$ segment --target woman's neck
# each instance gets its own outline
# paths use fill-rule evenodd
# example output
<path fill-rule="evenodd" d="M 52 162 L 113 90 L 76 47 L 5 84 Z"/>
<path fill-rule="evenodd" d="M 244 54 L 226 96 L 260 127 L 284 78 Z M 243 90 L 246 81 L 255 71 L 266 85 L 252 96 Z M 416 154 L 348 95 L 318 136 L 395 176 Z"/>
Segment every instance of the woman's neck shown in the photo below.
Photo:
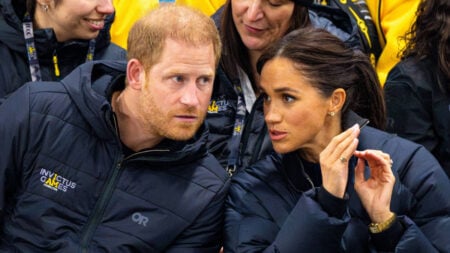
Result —
<path fill-rule="evenodd" d="M 253 79 L 255 83 L 253 85 L 255 94 L 258 96 L 259 90 L 259 88 L 255 88 L 260 86 L 260 76 L 257 71 L 256 65 L 258 60 L 262 53 L 260 52 L 262 51 L 253 51 L 251 50 L 249 51 L 250 63 L 252 67 Z"/>

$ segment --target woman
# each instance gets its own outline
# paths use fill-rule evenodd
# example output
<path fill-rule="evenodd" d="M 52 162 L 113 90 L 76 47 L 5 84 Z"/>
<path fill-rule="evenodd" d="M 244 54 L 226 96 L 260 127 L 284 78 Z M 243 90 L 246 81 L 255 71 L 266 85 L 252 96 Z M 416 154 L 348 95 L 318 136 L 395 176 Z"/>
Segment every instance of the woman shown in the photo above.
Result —
<path fill-rule="evenodd" d="M 387 127 L 388 131 L 396 133 L 400 136 L 424 145 L 437 159 L 450 177 L 450 114 L 449 110 L 450 100 L 450 4 L 449 0 L 428 0 L 422 2 L 418 9 L 417 18 L 406 38 L 407 46 L 403 52 L 402 60 L 389 74 L 385 88 L 385 93 L 389 123 Z"/>
<path fill-rule="evenodd" d="M 270 142 L 267 138 L 267 131 L 264 127 L 264 123 L 255 118 L 252 112 L 253 105 L 259 107 L 262 103 L 255 103 L 259 88 L 259 75 L 256 70 L 256 62 L 263 50 L 292 30 L 307 26 L 324 27 L 347 43 L 356 46 L 360 45 L 356 35 L 357 27 L 351 25 L 349 17 L 340 10 L 318 5 L 312 5 L 306 1 L 276 0 L 228 0 L 223 7 L 214 17 L 220 24 L 220 30 L 224 49 L 220 67 L 218 71 L 207 119 L 210 128 L 209 149 L 231 173 L 238 167 L 244 167 L 248 164 L 258 159 L 270 149 Z"/>
<path fill-rule="evenodd" d="M 0 55 L 1 59 L 0 68 L 0 99 L 11 93 L 28 81 L 43 81 L 58 80 L 64 77 L 77 66 L 87 61 L 101 59 L 121 59 L 126 60 L 126 51 L 111 43 L 110 44 L 109 28 L 113 20 L 112 15 L 114 11 L 111 0 L 26 0 L 0 0 Z"/>
<path fill-rule="evenodd" d="M 258 63 L 258 70 L 261 74 L 261 91 L 264 98 L 264 114 L 274 148 L 280 155 L 273 154 L 236 174 L 233 178 L 226 206 L 225 235 L 225 252 L 381 252 L 385 251 L 406 252 L 450 252 L 450 196 L 450 184 L 441 168 L 428 151 L 421 146 L 366 125 L 369 119 L 376 127 L 384 124 L 384 109 L 381 89 L 373 67 L 366 56 L 347 48 L 340 40 L 323 30 L 307 28 L 291 32 L 262 55 Z"/>

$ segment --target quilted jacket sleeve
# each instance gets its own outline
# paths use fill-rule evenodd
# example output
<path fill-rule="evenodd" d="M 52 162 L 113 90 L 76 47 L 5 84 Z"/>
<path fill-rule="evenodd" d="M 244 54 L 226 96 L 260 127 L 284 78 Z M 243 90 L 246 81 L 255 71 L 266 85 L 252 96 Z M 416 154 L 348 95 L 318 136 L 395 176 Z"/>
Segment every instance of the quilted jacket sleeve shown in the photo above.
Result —
<path fill-rule="evenodd" d="M 399 217 L 405 228 L 405 232 L 397 245 L 395 252 L 450 252 L 450 245 L 449 241 L 450 235 L 450 181 L 436 160 L 424 147 L 414 145 L 415 149 L 407 159 L 391 156 L 393 160 L 398 162 L 397 167 L 394 161 L 394 169 L 398 173 L 397 177 L 398 181 L 394 189 L 393 198 L 391 204 L 391 208 L 399 214 Z M 409 142 L 405 140 L 399 142 L 400 144 L 393 148 L 407 152 L 411 151 Z"/>
<path fill-rule="evenodd" d="M 28 132 L 29 124 L 29 110 L 28 87 L 24 86 L 15 93 L 13 93 L 0 107 L 0 192 L 0 223 L 3 223 L 3 216 L 9 197 L 11 197 L 18 187 L 20 187 L 22 163 L 25 158 L 24 153 L 27 147 Z"/>

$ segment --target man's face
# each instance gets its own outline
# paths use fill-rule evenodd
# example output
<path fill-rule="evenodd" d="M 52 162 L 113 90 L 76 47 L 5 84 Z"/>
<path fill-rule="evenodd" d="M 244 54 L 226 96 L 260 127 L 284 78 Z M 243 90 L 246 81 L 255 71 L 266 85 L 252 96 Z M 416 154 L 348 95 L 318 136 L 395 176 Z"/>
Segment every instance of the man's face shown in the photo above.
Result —
<path fill-rule="evenodd" d="M 144 123 L 144 127 L 149 134 L 175 140 L 186 140 L 192 138 L 204 120 L 209 102 L 212 93 L 215 70 L 215 61 L 213 45 L 211 43 L 195 46 L 189 43 L 168 39 L 167 38 L 160 60 L 145 73 L 145 80 L 140 98 L 140 114 Z"/>

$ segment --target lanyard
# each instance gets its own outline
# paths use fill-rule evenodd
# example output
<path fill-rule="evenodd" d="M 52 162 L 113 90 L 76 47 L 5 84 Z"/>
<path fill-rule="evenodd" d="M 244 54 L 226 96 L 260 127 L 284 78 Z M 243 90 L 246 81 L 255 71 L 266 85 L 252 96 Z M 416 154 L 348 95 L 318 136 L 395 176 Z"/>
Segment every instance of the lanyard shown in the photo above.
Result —
<path fill-rule="evenodd" d="M 231 138 L 229 147 L 230 153 L 228 158 L 227 171 L 230 176 L 236 171 L 236 166 L 237 166 L 240 149 L 240 144 L 244 122 L 246 114 L 246 110 L 244 96 L 241 85 L 239 83 L 235 85 L 235 89 L 238 95 L 236 116 L 234 125 L 233 134 Z"/>
<path fill-rule="evenodd" d="M 29 63 L 30 73 L 32 81 L 41 81 L 42 79 L 39 62 L 35 45 L 34 38 L 33 24 L 30 16 L 27 12 L 24 17 L 23 28 L 24 35 Z M 86 62 L 92 61 L 94 56 L 95 46 L 96 42 L 94 38 L 89 41 L 89 46 L 88 51 L 86 57 Z M 58 64 L 58 59 L 56 53 L 53 56 L 53 60 L 55 71 L 55 76 L 59 77 L 60 75 Z"/>

